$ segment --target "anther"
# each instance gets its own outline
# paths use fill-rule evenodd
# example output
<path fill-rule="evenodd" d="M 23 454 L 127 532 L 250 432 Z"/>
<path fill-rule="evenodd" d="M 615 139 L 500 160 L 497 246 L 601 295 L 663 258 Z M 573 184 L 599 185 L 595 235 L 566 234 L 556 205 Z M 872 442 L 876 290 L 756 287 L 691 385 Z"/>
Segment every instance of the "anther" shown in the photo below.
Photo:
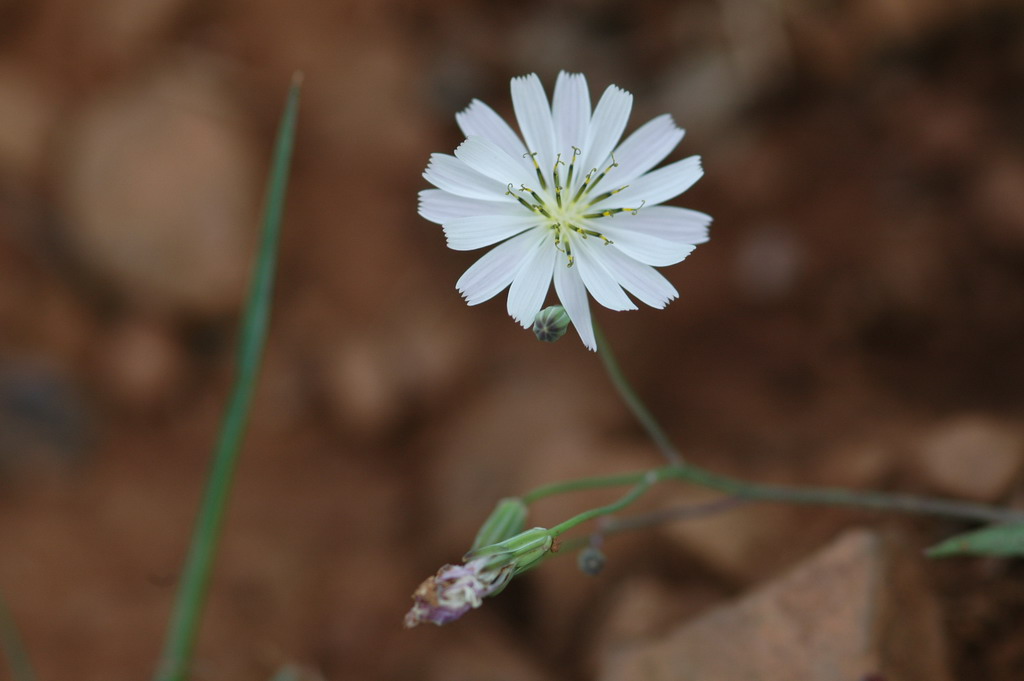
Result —
<path fill-rule="evenodd" d="M 549 213 L 543 208 L 543 203 L 538 200 L 538 204 L 536 205 L 529 202 L 521 196 L 513 191 L 513 185 L 509 183 L 508 188 L 507 195 L 512 195 L 519 203 L 532 212 L 539 213 L 550 219 Z"/>
<path fill-rule="evenodd" d="M 614 157 L 614 153 L 611 153 L 611 163 L 593 182 L 591 189 L 593 189 L 607 174 L 611 170 L 619 165 Z"/>
<path fill-rule="evenodd" d="M 595 204 L 608 198 L 626 189 L 630 185 L 625 185 L 619 188 L 602 194 L 592 199 L 587 206 Z"/>
<path fill-rule="evenodd" d="M 573 199 L 573 203 L 577 202 L 586 190 L 590 182 L 591 177 L 597 172 L 597 168 L 593 168 L 586 176 L 582 184 Z"/>
<path fill-rule="evenodd" d="M 541 198 L 535 191 L 523 185 L 520 186 L 520 191 L 525 191 L 530 193 L 535 200 L 539 206 L 543 206 L 545 202 Z"/>
<path fill-rule="evenodd" d="M 571 187 L 574 170 L 574 166 L 575 158 L 583 153 L 579 147 L 573 146 L 572 147 L 573 152 L 568 171 L 566 183 L 566 187 Z"/>
<path fill-rule="evenodd" d="M 542 190 L 547 190 L 547 183 L 544 177 L 538 162 L 537 159 L 538 152 L 527 152 L 523 157 L 529 156 L 534 164 L 536 173 Z"/>
<path fill-rule="evenodd" d="M 559 153 L 556 158 L 553 168 L 553 178 L 555 186 L 555 196 L 558 207 L 561 208 L 562 204 L 561 194 L 562 188 L 560 184 L 559 170 L 558 165 L 565 165 L 561 160 L 561 153 Z"/>

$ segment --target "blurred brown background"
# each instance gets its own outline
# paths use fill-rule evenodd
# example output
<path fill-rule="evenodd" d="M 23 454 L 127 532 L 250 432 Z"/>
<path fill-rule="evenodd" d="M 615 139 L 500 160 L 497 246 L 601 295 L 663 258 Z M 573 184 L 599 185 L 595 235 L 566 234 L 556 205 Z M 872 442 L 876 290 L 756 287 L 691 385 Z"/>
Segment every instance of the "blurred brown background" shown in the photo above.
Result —
<path fill-rule="evenodd" d="M 0 582 L 42 679 L 146 679 L 156 658 L 232 371 L 235 334 L 271 140 L 290 75 L 299 68 L 306 76 L 271 337 L 200 646 L 195 679 L 264 679 L 285 662 L 300 663 L 310 679 L 618 679 L 608 659 L 626 642 L 650 641 L 782 573 L 852 523 L 883 528 L 921 569 L 912 586 L 937 605 L 925 665 L 957 679 L 1024 679 L 1024 572 L 1007 562 L 961 561 L 923 565 L 919 549 L 963 527 L 952 523 L 808 509 L 758 508 L 609 540 L 607 572 L 587 579 L 567 559 L 553 561 L 450 629 L 400 629 L 415 584 L 462 553 L 494 500 L 557 479 L 658 465 L 658 458 L 574 335 L 551 347 L 538 343 L 505 315 L 503 295 L 475 309 L 464 306 L 453 283 L 478 255 L 447 251 L 440 229 L 416 216 L 416 196 L 429 152 L 450 151 L 461 141 L 453 116 L 474 96 L 509 114 L 508 78 L 536 71 L 550 88 L 559 69 L 586 72 L 594 95 L 613 82 L 637 95 L 630 128 L 669 111 L 689 133 L 674 157 L 702 154 L 707 176 L 675 203 L 713 214 L 712 241 L 666 272 L 681 294 L 664 312 L 598 313 L 628 373 L 688 456 L 714 469 L 761 480 L 879 487 L 997 502 L 1020 501 L 1024 391 L 1024 10 L 1014 0 L 771 0 L 490 2 L 478 1 L 0 0 Z M 607 495 L 544 503 L 535 522 L 551 525 Z M 664 490 L 644 508 L 679 502 L 683 491 Z"/>

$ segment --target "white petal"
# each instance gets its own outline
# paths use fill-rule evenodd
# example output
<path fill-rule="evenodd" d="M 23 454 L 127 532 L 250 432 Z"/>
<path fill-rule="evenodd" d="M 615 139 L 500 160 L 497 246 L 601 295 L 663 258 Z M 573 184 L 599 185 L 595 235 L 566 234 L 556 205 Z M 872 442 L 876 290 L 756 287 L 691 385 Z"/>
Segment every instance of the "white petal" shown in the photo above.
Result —
<path fill-rule="evenodd" d="M 691 156 L 648 173 L 637 178 L 623 191 L 595 204 L 594 208 L 617 207 L 627 207 L 636 208 L 642 205 L 651 207 L 679 195 L 693 185 L 703 175 L 699 156 Z"/>
<path fill-rule="evenodd" d="M 576 267 L 569 268 L 557 262 L 554 269 L 554 284 L 556 293 L 562 305 L 565 309 L 585 346 L 590 350 L 595 351 L 597 346 L 591 319 L 586 289 Z"/>
<path fill-rule="evenodd" d="M 581 161 L 582 175 L 594 167 L 598 168 L 598 172 L 603 171 L 608 164 L 610 152 L 614 149 L 620 140 L 628 119 L 632 104 L 632 94 L 613 85 L 606 89 L 594 112 L 590 123 Z"/>
<path fill-rule="evenodd" d="M 507 190 L 506 184 L 496 181 L 481 174 L 471 168 L 462 161 L 453 156 L 435 153 L 431 155 L 429 165 L 422 175 L 425 179 L 440 189 L 459 196 L 487 200 L 500 200 Z"/>
<path fill-rule="evenodd" d="M 501 183 L 506 187 L 510 184 L 519 186 L 531 181 L 535 176 L 532 172 L 532 162 L 528 167 L 522 159 L 513 159 L 496 144 L 483 137 L 474 136 L 465 140 L 455 151 L 455 156 L 475 171 Z"/>
<path fill-rule="evenodd" d="M 707 225 L 711 220 L 710 216 L 691 210 L 670 206 L 654 206 L 638 211 L 635 215 L 627 212 L 608 218 L 588 220 L 583 226 L 604 234 L 625 254 L 645 264 L 661 267 L 678 263 L 693 251 L 696 244 L 707 242 Z"/>
<path fill-rule="evenodd" d="M 466 137 L 479 136 L 486 138 L 500 147 L 510 156 L 517 158 L 526 153 L 526 149 L 519 137 L 502 117 L 486 104 L 475 98 L 466 109 L 456 114 L 457 122 Z"/>
<path fill-rule="evenodd" d="M 507 308 L 510 315 L 525 328 L 531 326 L 544 301 L 550 287 L 557 251 L 554 246 L 552 237 L 543 230 L 536 230 L 543 236 L 534 246 L 529 256 L 515 276 L 508 295 Z"/>
<path fill-rule="evenodd" d="M 613 242 L 610 248 L 616 248 L 629 257 L 647 265 L 662 267 L 676 264 L 684 259 L 696 249 L 695 245 L 676 243 L 637 232 L 615 228 L 611 229 L 605 227 L 604 234 Z"/>
<path fill-rule="evenodd" d="M 685 132 L 675 125 L 670 115 L 666 114 L 653 119 L 633 132 L 615 151 L 615 158 L 619 165 L 615 171 L 614 180 L 620 186 L 628 183 L 651 169 L 668 156 L 683 138 Z"/>
<path fill-rule="evenodd" d="M 526 214 L 525 209 L 521 215 L 513 216 L 491 215 L 478 215 L 453 219 L 445 222 L 443 226 L 449 248 L 456 250 L 472 250 L 489 246 L 537 225 L 538 216 Z"/>
<path fill-rule="evenodd" d="M 514 108 L 519 125 L 529 151 L 538 153 L 537 160 L 540 167 L 546 169 L 552 167 L 555 156 L 554 147 L 555 139 L 550 107 L 542 85 L 536 73 L 511 79 L 511 94 Z"/>
<path fill-rule="evenodd" d="M 580 276 L 587 289 L 597 302 L 607 308 L 619 311 L 637 309 L 636 305 L 631 301 L 611 274 L 604 268 L 599 259 L 599 255 L 595 255 L 593 251 L 602 251 L 607 248 L 614 248 L 614 246 L 608 246 L 599 240 L 591 237 L 587 239 L 577 238 L 572 238 L 571 243 L 575 257 L 575 264 L 579 269 Z"/>
<path fill-rule="evenodd" d="M 419 214 L 429 221 L 440 224 L 453 219 L 478 215 L 521 215 L 524 209 L 520 204 L 510 197 L 502 197 L 502 200 L 488 200 L 472 199 L 455 195 L 439 189 L 427 189 L 419 192 Z"/>
<path fill-rule="evenodd" d="M 586 78 L 581 74 L 571 74 L 563 71 L 559 74 L 553 95 L 552 114 L 556 135 L 556 152 L 560 152 L 564 155 L 572 153 L 572 147 L 582 148 L 586 142 L 586 137 L 591 115 L 591 107 Z"/>
<path fill-rule="evenodd" d="M 617 228 L 625 228 L 631 231 L 639 231 L 654 237 L 676 242 L 694 244 L 705 243 L 708 239 L 708 225 L 713 221 L 710 215 L 681 207 L 660 205 L 642 208 L 635 215 L 628 212 L 613 216 L 614 223 L 602 218 L 599 222 L 601 227 L 613 225 Z"/>
<path fill-rule="evenodd" d="M 612 246 L 600 252 L 600 261 L 620 285 L 646 304 L 659 309 L 663 308 L 668 302 L 679 295 L 670 282 L 654 269 L 631 258 Z"/>
<path fill-rule="evenodd" d="M 496 246 L 473 264 L 457 281 L 456 287 L 470 305 L 475 305 L 485 301 L 496 295 L 511 283 L 537 239 L 531 232 L 526 232 Z"/>

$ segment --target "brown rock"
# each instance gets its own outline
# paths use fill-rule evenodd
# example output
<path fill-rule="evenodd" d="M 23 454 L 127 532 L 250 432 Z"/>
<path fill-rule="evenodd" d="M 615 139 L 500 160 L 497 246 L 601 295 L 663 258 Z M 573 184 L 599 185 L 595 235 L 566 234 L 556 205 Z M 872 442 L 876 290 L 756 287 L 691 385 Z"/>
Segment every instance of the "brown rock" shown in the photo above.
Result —
<path fill-rule="evenodd" d="M 410 677 L 430 681 L 545 681 L 551 678 L 530 655 L 529 651 L 521 649 L 514 641 L 513 637 L 497 628 L 478 621 L 473 627 L 464 627 L 458 636 L 452 636 L 450 631 L 441 633 L 447 633 L 424 659 L 424 665 Z"/>
<path fill-rule="evenodd" d="M 381 345 L 379 338 L 362 337 L 350 339 L 331 349 L 323 363 L 323 371 L 321 376 L 330 412 L 341 427 L 348 432 L 363 438 L 369 438 L 382 434 L 397 423 L 402 413 L 401 409 L 400 388 L 393 373 L 390 369 L 386 348 Z"/>
<path fill-rule="evenodd" d="M 752 583 L 777 572 L 791 564 L 801 555 L 811 550 L 834 533 L 842 519 L 842 513 L 832 509 L 819 508 L 812 510 L 791 505 L 755 503 L 708 516 L 675 522 L 666 526 L 663 531 L 667 537 L 716 572 L 739 583 Z M 676 494 L 674 505 L 681 506 L 709 504 L 724 499 L 723 494 L 703 488 L 684 488 Z"/>
<path fill-rule="evenodd" d="M 0 64 L 0 170 L 30 176 L 38 172 L 45 145 L 54 117 L 54 96 L 45 86 L 41 79 L 10 64 Z"/>
<path fill-rule="evenodd" d="M 700 586 L 682 589 L 672 587 L 649 577 L 638 576 L 630 578 L 613 590 L 609 597 L 608 612 L 604 619 L 597 636 L 597 644 L 592 647 L 599 651 L 606 651 L 642 642 L 663 634 L 679 623 L 689 619 L 702 610 L 721 600 L 722 594 L 719 590 Z"/>
<path fill-rule="evenodd" d="M 891 681 L 947 681 L 951 678 L 946 665 L 941 623 L 937 604 L 922 582 L 916 560 L 870 531 L 851 530 L 786 574 L 738 600 L 718 608 L 663 637 L 613 652 L 607 657 L 598 678 L 608 681 L 641 679 L 683 681 L 792 681 L 799 678 L 820 681 L 849 681 L 880 676 Z"/>
<path fill-rule="evenodd" d="M 972 201 L 973 207 L 980 218 L 980 225 L 984 234 L 997 246 L 1018 251 L 1024 249 L 1024 197 L 1021 193 L 1021 188 L 1024 184 L 1024 158 L 1012 153 L 1001 152 L 992 159 L 977 177 L 972 193 Z"/>
<path fill-rule="evenodd" d="M 895 455 L 894 448 L 885 441 L 863 441 L 846 443 L 826 451 L 820 456 L 816 457 L 809 469 L 809 475 L 803 480 L 812 480 L 821 485 L 861 488 L 879 487 L 894 468 Z"/>
<path fill-rule="evenodd" d="M 206 61 L 193 59 L 177 61 L 139 85 L 110 94 L 82 115 L 66 143 L 61 192 L 72 250 L 85 265 L 116 288 L 117 293 L 137 305 L 193 315 L 215 314 L 235 307 L 242 297 L 256 228 L 257 188 L 254 172 L 263 167 L 240 128 L 241 114 Z"/>
<path fill-rule="evenodd" d="M 441 307 L 432 305 L 425 310 L 414 310 L 396 319 L 382 319 L 369 324 L 358 325 L 354 331 L 336 332 L 337 337 L 326 342 L 316 358 L 318 382 L 334 422 L 348 434 L 367 439 L 385 438 L 418 409 L 435 410 L 468 369 L 465 359 L 473 331 L 467 328 L 463 317 L 454 317 Z M 299 340 L 308 345 L 308 337 Z"/>
<path fill-rule="evenodd" d="M 161 38 L 170 33 L 176 23 L 187 10 L 190 4 L 187 0 L 151 0 L 141 3 L 130 0 L 107 0 L 82 12 L 81 29 L 86 35 L 86 40 L 90 48 L 103 57 L 105 61 L 125 63 L 161 42 Z"/>
<path fill-rule="evenodd" d="M 618 410 L 614 394 L 597 372 L 585 373 L 571 363 L 552 356 L 526 355 L 516 364 L 509 363 L 486 372 L 487 380 L 481 388 L 462 397 L 461 403 L 435 447 L 440 454 L 431 469 L 428 483 L 433 491 L 432 532 L 468 543 L 499 498 L 525 493 L 538 485 L 608 472 L 607 461 L 598 468 L 594 465 L 603 429 L 622 422 L 613 416 Z M 571 504 L 575 512 L 588 508 L 586 498 L 571 495 L 539 504 L 531 511 L 530 524 L 553 524 L 565 520 L 563 501 Z M 627 460 L 617 472 L 635 469 L 636 463 Z M 604 491 L 604 498 L 614 498 L 615 492 Z M 652 453 L 651 462 L 656 465 L 658 461 Z"/>
<path fill-rule="evenodd" d="M 1006 494 L 1024 464 L 1024 433 L 1021 428 L 980 416 L 963 416 L 938 426 L 921 438 L 914 449 L 916 470 L 936 491 L 961 498 L 979 501 L 993 501 Z"/>
<path fill-rule="evenodd" d="M 169 330 L 159 323 L 142 320 L 128 320 L 111 328 L 99 343 L 97 367 L 106 391 L 116 400 L 126 406 L 135 409 L 151 407 L 164 401 L 180 386 L 186 374 L 186 359 L 182 349 L 172 336 Z"/>

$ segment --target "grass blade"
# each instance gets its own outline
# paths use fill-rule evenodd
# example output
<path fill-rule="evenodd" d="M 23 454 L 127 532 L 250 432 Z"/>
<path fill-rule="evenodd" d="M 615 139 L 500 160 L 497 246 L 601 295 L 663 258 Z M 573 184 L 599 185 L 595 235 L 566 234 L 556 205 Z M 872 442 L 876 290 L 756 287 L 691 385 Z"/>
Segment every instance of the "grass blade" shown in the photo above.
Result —
<path fill-rule="evenodd" d="M 0 644 L 4 651 L 13 681 L 35 681 L 35 676 L 27 652 L 24 647 L 16 625 L 4 598 L 0 595 Z"/>
<path fill-rule="evenodd" d="M 184 567 L 162 654 L 154 679 L 158 681 L 184 681 L 190 667 L 206 598 L 209 581 L 221 533 L 224 516 L 245 429 L 267 334 L 280 228 L 286 194 L 301 86 L 301 74 L 296 74 L 292 82 L 278 131 L 265 198 L 260 244 L 242 324 L 236 377 L 215 450 L 212 465 L 188 555 Z"/>

